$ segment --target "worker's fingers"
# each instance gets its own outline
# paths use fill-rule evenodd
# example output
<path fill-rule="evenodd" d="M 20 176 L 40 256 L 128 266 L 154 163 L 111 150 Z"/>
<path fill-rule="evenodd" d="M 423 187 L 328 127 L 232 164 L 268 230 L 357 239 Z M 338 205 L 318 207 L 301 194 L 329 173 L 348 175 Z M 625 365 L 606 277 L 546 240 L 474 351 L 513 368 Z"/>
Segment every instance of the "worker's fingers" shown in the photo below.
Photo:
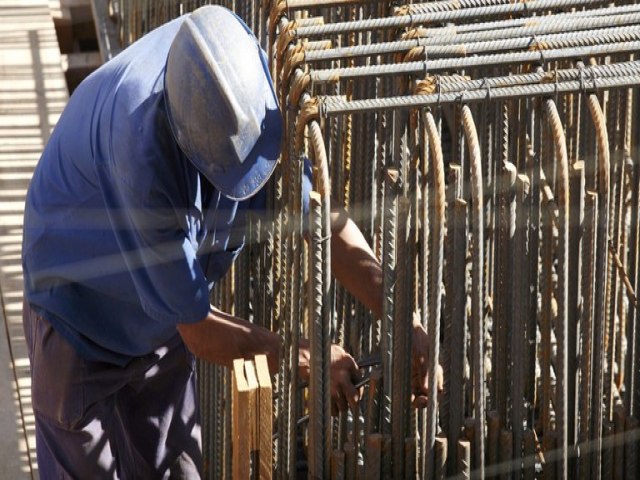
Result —
<path fill-rule="evenodd" d="M 429 338 L 425 329 L 419 323 L 414 315 L 412 365 L 412 386 L 413 390 L 412 403 L 418 408 L 426 406 L 430 394 L 429 389 L 429 375 L 430 371 L 428 359 L 429 359 Z M 435 369 L 437 392 L 441 392 L 443 388 L 443 372 L 441 366 L 437 365 Z"/>
<path fill-rule="evenodd" d="M 331 391 L 332 397 L 332 402 L 339 411 L 345 411 L 349 407 L 356 408 L 359 398 L 359 393 L 354 384 L 351 375 L 348 371 L 342 370 L 342 371 L 335 373 Z"/>
<path fill-rule="evenodd" d="M 347 410 L 348 405 L 347 401 L 342 394 L 336 389 L 335 393 L 331 397 L 331 412 L 334 416 L 339 412 L 343 412 Z"/>
<path fill-rule="evenodd" d="M 349 354 L 341 347 L 337 345 L 332 345 L 331 356 L 331 382 L 332 412 L 341 411 L 345 411 L 348 407 L 355 408 L 359 400 L 359 394 L 354 384 L 359 377 L 359 371 L 358 366 L 353 357 Z"/>
<path fill-rule="evenodd" d="M 352 376 L 347 377 L 349 378 L 345 378 L 341 385 L 342 392 L 348 403 L 351 408 L 355 409 L 359 400 L 359 393 L 355 387 L 352 381 Z"/>

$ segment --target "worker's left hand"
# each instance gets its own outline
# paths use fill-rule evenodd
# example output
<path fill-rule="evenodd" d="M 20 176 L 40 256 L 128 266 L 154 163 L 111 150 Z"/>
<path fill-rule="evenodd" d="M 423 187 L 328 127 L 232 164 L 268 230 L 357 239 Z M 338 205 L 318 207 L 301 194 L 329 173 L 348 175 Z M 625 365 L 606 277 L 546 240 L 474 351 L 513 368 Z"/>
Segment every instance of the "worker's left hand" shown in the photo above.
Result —
<path fill-rule="evenodd" d="M 419 314 L 415 313 L 413 320 L 412 359 L 412 399 L 413 405 L 417 408 L 425 408 L 428 402 L 429 388 L 428 371 L 429 373 L 429 341 L 427 333 L 420 321 Z M 443 387 L 443 375 L 441 366 L 439 364 L 436 369 L 436 381 L 438 392 L 441 392 Z"/>

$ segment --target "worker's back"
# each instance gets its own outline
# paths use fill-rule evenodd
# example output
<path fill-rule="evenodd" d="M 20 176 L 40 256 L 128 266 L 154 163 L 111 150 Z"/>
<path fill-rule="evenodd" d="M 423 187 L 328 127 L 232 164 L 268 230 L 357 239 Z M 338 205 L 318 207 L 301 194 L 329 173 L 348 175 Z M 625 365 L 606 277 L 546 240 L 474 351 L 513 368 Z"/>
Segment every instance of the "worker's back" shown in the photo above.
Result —
<path fill-rule="evenodd" d="M 47 319 L 85 358 L 125 364 L 131 357 L 147 353 L 176 334 L 175 323 L 200 321 L 209 309 L 209 285 L 225 273 L 243 242 L 243 228 L 234 223 L 238 206 L 243 210 L 250 202 L 235 202 L 223 196 L 202 177 L 177 146 L 167 119 L 164 94 L 164 79 L 166 59 L 171 43 L 183 21 L 182 17 L 150 33 L 88 77 L 73 94 L 42 156 L 31 183 L 26 206 L 23 261 L 26 299 L 45 314 Z M 253 206 L 261 206 L 262 196 L 253 199 Z M 233 224 L 237 227 L 230 239 Z"/>

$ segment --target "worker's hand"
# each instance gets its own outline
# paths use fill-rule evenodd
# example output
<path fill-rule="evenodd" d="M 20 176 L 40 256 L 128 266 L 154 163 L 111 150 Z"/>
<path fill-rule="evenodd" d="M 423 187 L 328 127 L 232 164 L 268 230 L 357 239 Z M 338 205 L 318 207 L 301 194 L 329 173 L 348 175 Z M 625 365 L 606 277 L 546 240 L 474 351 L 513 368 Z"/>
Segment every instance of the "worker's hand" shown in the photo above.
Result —
<path fill-rule="evenodd" d="M 348 407 L 356 408 L 360 395 L 354 384 L 358 379 L 359 374 L 358 365 L 351 355 L 338 345 L 332 345 L 331 354 L 330 380 L 331 386 L 332 414 L 335 415 L 340 411 L 346 411 Z"/>
<path fill-rule="evenodd" d="M 423 408 L 428 404 L 429 387 L 428 373 L 429 369 L 429 341 L 427 333 L 420 321 L 419 314 L 414 313 L 413 323 L 412 356 L 412 399 L 413 405 L 417 408 Z M 438 365 L 436 371 L 438 392 L 442 391 L 443 385 L 443 377 L 442 368 Z"/>
<path fill-rule="evenodd" d="M 332 414 L 336 415 L 338 411 L 345 411 L 349 406 L 355 408 L 359 399 L 359 393 L 355 387 L 353 382 L 357 382 L 359 373 L 358 366 L 353 357 L 349 354 L 341 347 L 337 345 L 332 345 L 331 352 L 330 379 L 331 398 L 332 404 Z M 309 380 L 310 372 L 310 358 L 309 341 L 301 338 L 299 346 L 299 362 L 298 372 L 300 381 L 306 384 Z"/>

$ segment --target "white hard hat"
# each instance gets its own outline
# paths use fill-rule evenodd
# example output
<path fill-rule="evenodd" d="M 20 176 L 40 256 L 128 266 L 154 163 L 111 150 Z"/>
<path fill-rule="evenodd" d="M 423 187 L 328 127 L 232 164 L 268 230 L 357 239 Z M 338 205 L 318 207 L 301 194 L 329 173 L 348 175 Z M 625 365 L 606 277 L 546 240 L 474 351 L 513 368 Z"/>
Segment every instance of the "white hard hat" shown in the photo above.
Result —
<path fill-rule="evenodd" d="M 282 120 L 264 52 L 260 47 L 255 37 L 241 19 L 227 9 L 217 6 L 206 6 L 196 10 L 185 19 L 172 43 L 168 56 L 165 77 L 165 93 L 171 128 L 180 148 L 201 173 L 224 195 L 235 200 L 243 200 L 255 194 L 271 176 L 279 155 L 282 130 Z"/>

